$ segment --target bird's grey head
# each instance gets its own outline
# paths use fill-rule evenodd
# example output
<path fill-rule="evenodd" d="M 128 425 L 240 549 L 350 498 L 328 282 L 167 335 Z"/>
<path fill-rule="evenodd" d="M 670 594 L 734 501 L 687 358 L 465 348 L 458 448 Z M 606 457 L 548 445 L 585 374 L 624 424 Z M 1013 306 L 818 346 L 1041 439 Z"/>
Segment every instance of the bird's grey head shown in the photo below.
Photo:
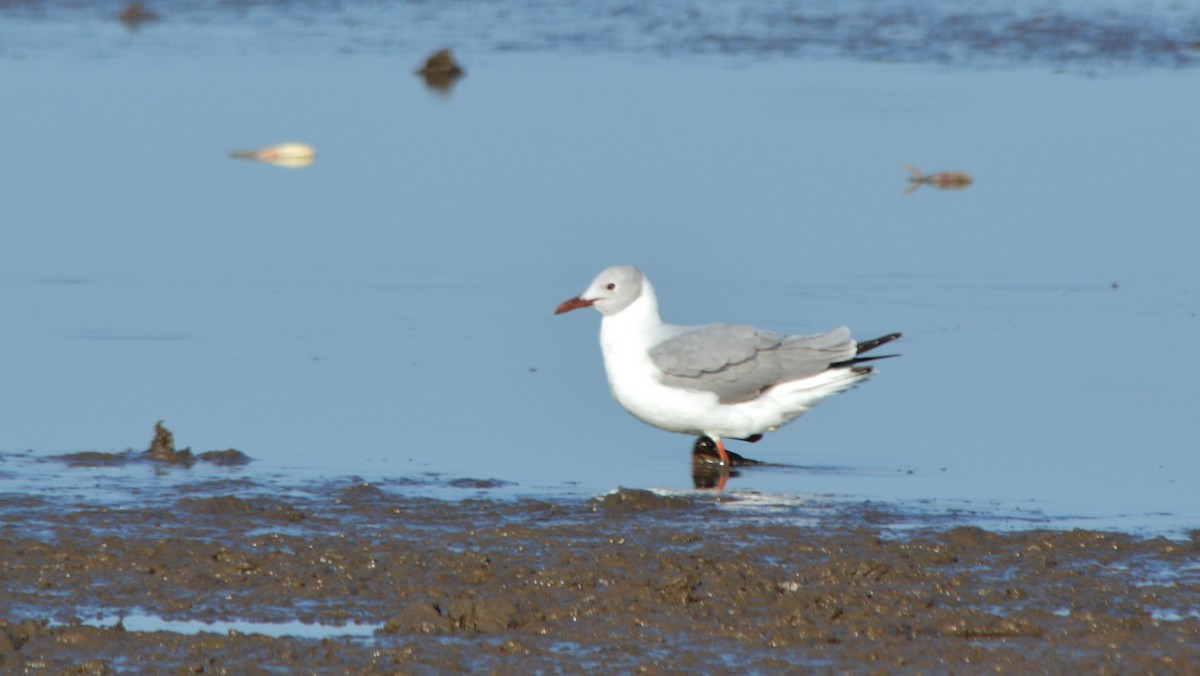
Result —
<path fill-rule="evenodd" d="M 646 283 L 644 275 L 634 266 L 613 266 L 601 272 L 584 293 L 577 297 L 564 302 L 556 309 L 556 314 L 560 314 L 583 307 L 592 307 L 605 316 L 611 316 L 620 312 L 636 301 L 641 296 Z"/>

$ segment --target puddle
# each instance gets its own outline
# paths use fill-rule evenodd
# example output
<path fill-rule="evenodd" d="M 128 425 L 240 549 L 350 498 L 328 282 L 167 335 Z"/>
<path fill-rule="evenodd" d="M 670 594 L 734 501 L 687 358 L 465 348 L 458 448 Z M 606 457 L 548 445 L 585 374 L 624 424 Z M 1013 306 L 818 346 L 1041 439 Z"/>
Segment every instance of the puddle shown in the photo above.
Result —
<path fill-rule="evenodd" d="M 287 637 L 306 639 L 320 639 L 346 637 L 369 638 L 383 625 L 362 625 L 358 624 L 336 625 L 309 624 L 297 621 L 285 622 L 256 622 L 229 620 L 208 622 L 185 620 L 168 620 L 152 615 L 131 614 L 104 616 L 83 621 L 83 625 L 108 629 L 120 627 L 129 632 L 156 632 L 165 631 L 185 635 L 193 635 L 203 633 L 227 634 L 232 633 L 248 634 L 279 638 Z"/>

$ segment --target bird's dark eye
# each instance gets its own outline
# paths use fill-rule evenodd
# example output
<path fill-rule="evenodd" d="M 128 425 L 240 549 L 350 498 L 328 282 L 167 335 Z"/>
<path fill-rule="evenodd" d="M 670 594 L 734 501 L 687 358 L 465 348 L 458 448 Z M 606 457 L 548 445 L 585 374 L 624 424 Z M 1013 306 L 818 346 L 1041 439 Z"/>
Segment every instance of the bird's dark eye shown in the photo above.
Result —
<path fill-rule="evenodd" d="M 606 287 L 607 290 L 614 290 L 616 286 L 615 283 L 608 283 Z"/>

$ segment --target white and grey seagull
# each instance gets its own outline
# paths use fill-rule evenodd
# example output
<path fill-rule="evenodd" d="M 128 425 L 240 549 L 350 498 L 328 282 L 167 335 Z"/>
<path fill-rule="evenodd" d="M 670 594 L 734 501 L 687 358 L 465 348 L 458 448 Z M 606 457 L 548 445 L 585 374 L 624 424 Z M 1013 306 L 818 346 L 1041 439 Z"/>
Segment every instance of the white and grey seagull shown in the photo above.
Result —
<path fill-rule="evenodd" d="M 901 337 L 897 332 L 858 344 L 844 326 L 822 334 L 787 336 L 743 325 L 674 326 L 662 322 L 654 289 L 640 270 L 631 266 L 614 266 L 602 271 L 582 294 L 557 306 L 556 315 L 591 306 L 603 315 L 599 336 L 609 383 L 615 399 L 638 420 L 667 431 L 709 437 L 714 441 L 724 469 L 730 466 L 723 438 L 755 440 L 802 415 L 827 396 L 844 391 L 870 375 L 874 369 L 862 363 L 882 357 L 863 357 L 863 353 Z"/>

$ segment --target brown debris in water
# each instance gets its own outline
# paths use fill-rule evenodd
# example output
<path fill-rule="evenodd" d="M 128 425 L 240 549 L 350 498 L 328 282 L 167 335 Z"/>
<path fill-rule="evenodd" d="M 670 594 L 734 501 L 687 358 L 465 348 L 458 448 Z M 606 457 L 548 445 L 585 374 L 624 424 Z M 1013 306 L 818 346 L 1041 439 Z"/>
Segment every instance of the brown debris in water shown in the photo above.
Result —
<path fill-rule="evenodd" d="M 456 488 L 460 488 L 486 490 L 512 486 L 513 483 L 497 479 L 488 479 L 460 478 L 448 481 L 446 485 Z"/>
<path fill-rule="evenodd" d="M 147 458 L 156 462 L 179 464 L 190 467 L 194 464 L 196 460 L 189 447 L 179 451 L 175 450 L 173 433 L 162 425 L 162 421 L 158 421 L 155 425 L 155 434 L 146 453 Z"/>
<path fill-rule="evenodd" d="M 210 463 L 215 465 L 228 467 L 248 465 L 250 461 L 249 456 L 233 448 L 220 451 L 208 451 L 200 454 L 196 457 L 201 461 Z"/>
<path fill-rule="evenodd" d="M 190 467 L 198 460 L 221 466 L 241 466 L 250 463 L 250 458 L 242 452 L 235 449 L 228 449 L 220 451 L 210 451 L 202 453 L 197 456 L 193 454 L 189 448 L 175 450 L 173 433 L 162 425 L 163 421 L 158 421 L 155 426 L 155 434 L 145 456 L 152 461 L 177 464 Z"/>
<path fill-rule="evenodd" d="M 695 499 L 689 496 L 662 496 L 648 490 L 620 488 L 616 491 L 603 496 L 594 501 L 603 510 L 618 512 L 639 512 L 678 509 L 687 509 L 695 507 Z"/>
<path fill-rule="evenodd" d="M 443 92 L 448 92 L 453 86 L 465 73 L 461 66 L 456 62 L 451 51 L 447 49 L 442 49 L 430 56 L 422 67 L 415 72 L 422 76 L 427 86 L 433 89 Z"/>
<path fill-rule="evenodd" d="M 124 24 L 129 30 L 134 31 L 138 30 L 142 24 L 159 20 L 159 16 L 141 3 L 135 1 L 129 3 L 117 16 L 118 21 Z"/>
<path fill-rule="evenodd" d="M 910 185 L 902 194 L 906 195 L 912 193 L 923 185 L 929 185 L 935 188 L 946 190 L 961 190 L 969 187 L 974 183 L 971 175 L 965 172 L 957 171 L 945 171 L 927 175 L 909 164 L 903 164 L 904 168 L 911 174 Z"/>
<path fill-rule="evenodd" d="M 71 466 L 83 467 L 116 466 L 142 461 L 158 462 L 190 468 L 198 461 L 226 467 L 244 466 L 252 460 L 249 456 L 235 449 L 228 449 L 220 451 L 210 451 L 194 455 L 189 448 L 176 451 L 173 433 L 163 425 L 163 421 L 158 421 L 155 425 L 154 436 L 147 450 L 143 452 L 126 451 L 117 453 L 93 451 L 88 451 L 64 454 L 49 457 Z"/>
<path fill-rule="evenodd" d="M 93 451 L 86 451 L 55 456 L 53 458 L 63 461 L 69 466 L 92 467 L 123 464 L 129 462 L 129 453 L 113 453 Z"/>
<path fill-rule="evenodd" d="M 316 159 L 316 151 L 310 144 L 292 141 L 263 148 L 248 150 L 235 150 L 230 153 L 230 158 L 245 160 L 254 160 L 275 166 L 290 169 L 301 169 L 312 165 Z"/>

